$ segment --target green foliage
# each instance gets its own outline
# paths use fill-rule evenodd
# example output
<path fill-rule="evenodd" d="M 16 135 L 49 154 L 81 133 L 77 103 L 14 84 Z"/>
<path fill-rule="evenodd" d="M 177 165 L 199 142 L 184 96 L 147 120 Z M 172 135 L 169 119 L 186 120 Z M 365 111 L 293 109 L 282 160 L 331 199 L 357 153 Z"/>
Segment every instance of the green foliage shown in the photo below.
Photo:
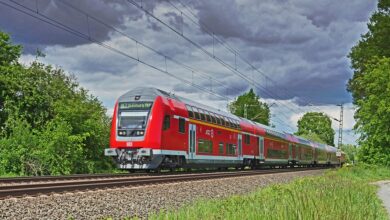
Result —
<path fill-rule="evenodd" d="M 21 46 L 11 44 L 9 35 L 0 31 L 0 66 L 4 66 L 17 63 L 18 58 L 20 57 L 21 47 Z"/>
<path fill-rule="evenodd" d="M 338 171 L 332 171 L 323 176 L 315 177 L 308 177 L 296 180 L 288 184 L 276 184 L 247 195 L 235 196 L 225 199 L 221 199 L 199 201 L 179 209 L 178 211 L 162 211 L 157 214 L 152 214 L 148 219 L 273 219 L 277 220 L 282 219 L 349 219 L 353 220 L 364 219 L 388 219 L 387 214 L 376 194 L 377 189 L 375 185 L 369 184 L 368 180 L 375 180 L 385 178 L 390 178 L 390 169 L 382 168 L 378 168 L 381 172 L 365 167 L 354 167 L 350 168 L 344 168 Z"/>
<path fill-rule="evenodd" d="M 88 94 L 86 90 L 80 87 L 74 77 L 66 75 L 63 70 L 42 64 L 36 61 L 29 66 L 20 65 L 15 60 L 5 65 L 0 66 L 0 148 L 1 162 L 0 174 L 38 175 L 47 174 L 61 174 L 97 172 L 110 169 L 111 165 L 109 159 L 103 156 L 103 148 L 108 146 L 109 132 L 109 119 L 106 115 L 106 110 L 98 99 Z M 14 57 L 20 57 L 17 53 Z"/>
<path fill-rule="evenodd" d="M 325 143 L 329 145 L 334 146 L 334 137 L 335 133 L 331 126 L 331 120 L 328 116 L 323 113 L 315 112 L 307 112 L 302 118 L 298 120 L 298 131 L 294 134 L 306 137 L 311 140 L 320 142 L 321 143 Z"/>
<path fill-rule="evenodd" d="M 361 99 L 365 97 L 371 95 L 365 92 L 365 84 L 361 83 L 361 78 L 367 73 L 366 69 L 368 62 L 369 64 L 374 57 L 390 57 L 390 0 L 379 0 L 378 5 L 378 10 L 372 15 L 368 24 L 368 32 L 362 36 L 362 39 L 352 49 L 349 55 L 352 65 L 353 69 L 355 70 L 352 79 L 349 80 L 348 86 L 348 90 L 352 93 L 355 103 Z"/>
<path fill-rule="evenodd" d="M 390 165 L 390 80 L 390 58 L 383 58 L 366 65 L 366 73 L 359 80 L 365 85 L 364 92 L 369 95 L 357 101 L 357 106 L 359 107 L 355 114 L 356 123 L 355 127 L 359 133 L 361 133 L 360 141 L 361 149 L 359 152 L 359 158 L 368 163 L 377 163 L 386 165 Z"/>
<path fill-rule="evenodd" d="M 349 55 L 354 69 L 354 74 L 348 85 L 348 89 L 352 94 L 355 103 L 358 108 L 355 114 L 356 123 L 355 128 L 361 135 L 359 142 L 361 146 L 358 155 L 360 160 L 369 163 L 374 163 L 390 165 L 390 85 L 389 81 L 390 77 L 390 0 L 380 0 L 378 3 L 378 9 L 372 16 L 368 25 L 369 30 L 362 38 L 357 45 L 353 47 Z"/>
<path fill-rule="evenodd" d="M 269 125 L 270 121 L 270 111 L 269 106 L 265 103 L 259 101 L 260 97 L 256 95 L 252 88 L 250 91 L 239 96 L 238 96 L 236 100 L 231 103 L 230 102 L 229 108 L 232 113 L 236 115 L 241 117 L 245 117 L 245 112 L 247 116 L 247 119 L 255 121 L 265 125 Z"/>
<path fill-rule="evenodd" d="M 326 144 L 326 142 L 321 139 L 321 137 L 315 133 L 308 132 L 310 133 L 306 133 L 299 135 L 302 137 L 308 140 L 314 141 L 314 142 Z"/>
<path fill-rule="evenodd" d="M 355 163 L 357 159 L 358 150 L 359 150 L 355 145 L 349 144 L 344 144 L 341 146 L 341 150 L 346 154 L 346 162 L 349 163 Z"/>

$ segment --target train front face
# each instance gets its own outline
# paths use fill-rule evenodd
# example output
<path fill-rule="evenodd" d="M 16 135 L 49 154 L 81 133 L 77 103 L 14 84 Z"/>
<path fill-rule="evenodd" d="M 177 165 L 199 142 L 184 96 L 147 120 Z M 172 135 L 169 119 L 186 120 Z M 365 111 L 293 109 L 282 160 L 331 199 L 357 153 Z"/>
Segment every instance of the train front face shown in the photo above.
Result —
<path fill-rule="evenodd" d="M 162 161 L 162 156 L 152 153 L 160 150 L 161 133 L 159 131 L 158 127 L 161 127 L 162 121 L 161 111 L 159 111 L 161 104 L 161 97 L 152 94 L 147 91 L 136 91 L 131 91 L 121 96 L 118 100 L 115 107 L 113 116 L 110 139 L 110 148 L 105 149 L 105 156 L 109 156 L 114 158 L 117 164 L 118 168 L 131 170 L 142 169 L 154 169 L 158 168 Z"/>

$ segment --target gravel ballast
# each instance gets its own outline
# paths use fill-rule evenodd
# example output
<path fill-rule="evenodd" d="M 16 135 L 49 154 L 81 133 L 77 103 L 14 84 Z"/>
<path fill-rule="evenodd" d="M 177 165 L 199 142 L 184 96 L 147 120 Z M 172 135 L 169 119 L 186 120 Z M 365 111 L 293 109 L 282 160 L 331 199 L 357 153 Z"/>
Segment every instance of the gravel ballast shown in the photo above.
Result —
<path fill-rule="evenodd" d="M 100 219 L 110 217 L 117 219 L 135 216 L 142 217 L 146 217 L 148 213 L 164 209 L 177 208 L 194 201 L 204 198 L 222 198 L 237 194 L 245 194 L 273 183 L 285 183 L 290 181 L 299 177 L 322 174 L 325 170 L 312 170 L 310 171 L 302 171 L 290 173 L 268 174 L 255 176 L 230 178 L 166 184 L 127 188 L 123 188 L 71 193 L 61 194 L 56 194 L 45 196 L 20 198 L 0 200 L 0 219 L 66 219 L 70 218 L 81 219 Z"/>

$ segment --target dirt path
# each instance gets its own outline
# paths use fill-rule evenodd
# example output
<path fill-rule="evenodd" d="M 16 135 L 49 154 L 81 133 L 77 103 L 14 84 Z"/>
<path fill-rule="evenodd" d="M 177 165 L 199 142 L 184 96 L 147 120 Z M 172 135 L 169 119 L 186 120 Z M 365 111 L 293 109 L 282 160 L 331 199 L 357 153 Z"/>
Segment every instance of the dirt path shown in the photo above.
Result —
<path fill-rule="evenodd" d="M 390 181 L 381 181 L 377 183 L 380 187 L 379 192 L 378 190 L 378 195 L 383 202 L 384 205 L 388 212 L 390 218 Z"/>

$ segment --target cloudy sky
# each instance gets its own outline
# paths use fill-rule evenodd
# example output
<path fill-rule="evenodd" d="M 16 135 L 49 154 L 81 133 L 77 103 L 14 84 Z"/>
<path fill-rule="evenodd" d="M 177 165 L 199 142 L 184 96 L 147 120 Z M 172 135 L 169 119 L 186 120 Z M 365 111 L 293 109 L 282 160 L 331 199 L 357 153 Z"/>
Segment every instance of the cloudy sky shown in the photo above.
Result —
<path fill-rule="evenodd" d="M 358 0 L 343 1 L 337 0 L 269 0 L 255 1 L 251 0 L 197 1 L 181 0 L 117 0 L 113 1 L 103 0 L 68 1 L 42 0 L 0 0 L 0 29 L 11 34 L 14 42 L 24 45 L 24 53 L 20 61 L 27 64 L 35 59 L 35 52 L 38 48 L 47 55 L 41 61 L 64 69 L 77 77 L 80 84 L 101 100 L 111 113 L 116 97 L 127 91 L 140 86 L 156 87 L 225 110 L 228 102 L 238 95 L 250 88 L 254 88 L 264 101 L 271 105 L 272 122 L 277 128 L 291 132 L 296 131 L 296 122 L 306 111 L 322 111 L 335 118 L 339 118 L 340 111 L 337 104 L 345 103 L 344 142 L 354 143 L 355 138 L 351 130 L 354 124 L 352 99 L 345 86 L 352 73 L 347 56 L 351 48 L 367 30 L 366 23 L 376 7 L 376 1 Z M 333 127 L 337 130 L 338 124 L 334 120 Z"/>

